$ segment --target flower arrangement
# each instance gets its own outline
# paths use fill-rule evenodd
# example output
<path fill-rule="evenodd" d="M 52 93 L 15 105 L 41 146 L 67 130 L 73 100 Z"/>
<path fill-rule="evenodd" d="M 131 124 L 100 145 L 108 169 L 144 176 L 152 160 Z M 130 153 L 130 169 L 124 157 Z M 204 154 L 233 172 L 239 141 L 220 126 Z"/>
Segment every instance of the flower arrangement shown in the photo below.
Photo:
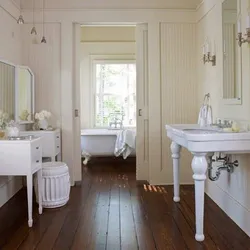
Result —
<path fill-rule="evenodd" d="M 0 111 L 0 129 L 5 129 L 9 121 L 9 115 L 8 113 L 1 110 Z"/>
<path fill-rule="evenodd" d="M 35 119 L 39 121 L 43 120 L 48 119 L 51 117 L 51 112 L 44 110 L 40 111 L 40 112 L 35 114 Z"/>
<path fill-rule="evenodd" d="M 43 110 L 40 112 L 35 114 L 35 120 L 39 122 L 38 123 L 40 130 L 47 130 L 49 125 L 48 120 L 51 116 L 52 115 L 49 111 Z"/>
<path fill-rule="evenodd" d="M 28 119 L 29 114 L 28 110 L 23 110 L 20 116 L 18 117 L 23 121 L 27 121 Z"/>

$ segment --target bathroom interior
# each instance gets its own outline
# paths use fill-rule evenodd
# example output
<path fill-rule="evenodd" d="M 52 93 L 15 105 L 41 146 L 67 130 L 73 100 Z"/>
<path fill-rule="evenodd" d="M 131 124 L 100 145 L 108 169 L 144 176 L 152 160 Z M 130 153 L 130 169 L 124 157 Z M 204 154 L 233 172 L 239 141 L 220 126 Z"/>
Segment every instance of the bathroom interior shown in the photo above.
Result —
<path fill-rule="evenodd" d="M 250 107 L 250 0 L 139 0 L 117 1 L 43 0 L 3 0 L 0 4 L 0 212 L 0 249 L 197 249 L 247 249 L 250 244 L 250 201 L 249 197 Z"/>
<path fill-rule="evenodd" d="M 125 161 L 129 156 L 135 158 L 136 118 L 136 48 L 135 25 L 111 25 L 81 25 L 81 52 L 80 56 L 81 60 L 80 84 L 81 114 L 81 150 L 84 165 L 88 165 L 91 158 L 103 157 L 110 158 L 122 156 Z"/>

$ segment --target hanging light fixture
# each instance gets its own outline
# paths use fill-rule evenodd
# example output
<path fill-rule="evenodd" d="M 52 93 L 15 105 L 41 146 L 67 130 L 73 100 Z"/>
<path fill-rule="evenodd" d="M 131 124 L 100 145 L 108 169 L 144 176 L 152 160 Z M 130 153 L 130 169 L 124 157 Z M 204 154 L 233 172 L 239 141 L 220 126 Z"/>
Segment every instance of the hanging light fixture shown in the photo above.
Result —
<path fill-rule="evenodd" d="M 18 24 L 24 24 L 24 20 L 22 16 L 23 15 L 20 15 L 17 21 Z"/>
<path fill-rule="evenodd" d="M 35 7 L 34 0 L 32 1 L 33 5 L 33 26 L 31 30 L 31 34 L 33 35 L 37 35 L 37 33 L 35 25 L 35 21 L 34 17 L 35 13 L 34 15 L 35 9 Z"/>
<path fill-rule="evenodd" d="M 42 38 L 41 43 L 47 43 L 44 33 L 44 12 L 45 4 L 45 0 L 43 0 L 43 11 L 42 15 L 43 17 L 42 24 L 43 34 Z"/>

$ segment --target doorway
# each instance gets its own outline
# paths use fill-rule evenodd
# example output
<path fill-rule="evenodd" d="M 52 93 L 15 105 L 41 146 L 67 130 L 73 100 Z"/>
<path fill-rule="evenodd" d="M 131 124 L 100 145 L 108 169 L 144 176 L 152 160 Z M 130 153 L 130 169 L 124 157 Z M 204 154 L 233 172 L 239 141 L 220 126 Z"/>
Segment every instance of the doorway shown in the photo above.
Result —
<path fill-rule="evenodd" d="M 142 180 L 148 180 L 148 122 L 147 111 L 148 105 L 147 50 L 147 25 L 124 25 L 120 24 L 104 25 L 79 25 L 78 36 L 78 50 L 74 51 L 79 63 L 79 86 L 75 88 L 75 92 L 76 98 L 80 112 L 80 119 L 75 119 L 75 128 L 80 128 L 75 133 L 76 141 L 76 147 L 80 147 L 81 154 L 84 158 L 84 163 L 88 164 L 89 159 L 95 156 L 109 156 L 113 157 L 117 135 L 121 130 L 132 130 L 136 131 L 136 150 L 131 151 L 128 157 L 134 157 L 136 154 L 136 178 Z M 79 144 L 79 136 L 81 139 Z"/>

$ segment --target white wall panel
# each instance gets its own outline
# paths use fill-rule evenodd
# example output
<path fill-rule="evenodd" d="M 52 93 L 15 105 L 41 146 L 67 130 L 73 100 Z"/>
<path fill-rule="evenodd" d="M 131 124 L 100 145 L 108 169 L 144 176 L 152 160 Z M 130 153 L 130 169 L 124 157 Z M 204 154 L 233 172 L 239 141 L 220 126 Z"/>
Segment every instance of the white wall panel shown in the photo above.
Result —
<path fill-rule="evenodd" d="M 170 141 L 166 135 L 165 124 L 182 123 L 197 123 L 197 92 L 196 69 L 196 44 L 195 40 L 196 32 L 196 28 L 194 24 L 161 23 L 160 28 L 160 38 L 161 86 L 160 92 L 161 108 L 158 112 L 161 112 L 161 146 L 159 154 L 162 159 L 162 164 L 158 166 L 155 166 L 155 174 L 153 182 L 168 183 L 173 183 L 172 170 L 172 162 L 170 148 Z M 182 152 L 181 169 L 181 183 L 192 183 L 191 161 L 191 157 L 190 153 Z"/>
<path fill-rule="evenodd" d="M 22 63 L 30 67 L 33 72 L 35 76 L 35 111 L 38 112 L 44 109 L 52 112 L 52 117 L 50 120 L 50 124 L 53 126 L 60 126 L 61 116 L 61 95 L 60 88 L 61 90 L 60 75 L 61 71 L 60 60 L 60 24 L 47 24 L 45 28 L 45 34 L 47 41 L 46 45 L 40 43 L 42 34 L 41 33 L 42 29 L 41 25 L 36 25 L 38 33 L 37 37 L 35 38 L 30 35 L 30 33 L 32 26 L 28 24 L 22 26 Z"/>

